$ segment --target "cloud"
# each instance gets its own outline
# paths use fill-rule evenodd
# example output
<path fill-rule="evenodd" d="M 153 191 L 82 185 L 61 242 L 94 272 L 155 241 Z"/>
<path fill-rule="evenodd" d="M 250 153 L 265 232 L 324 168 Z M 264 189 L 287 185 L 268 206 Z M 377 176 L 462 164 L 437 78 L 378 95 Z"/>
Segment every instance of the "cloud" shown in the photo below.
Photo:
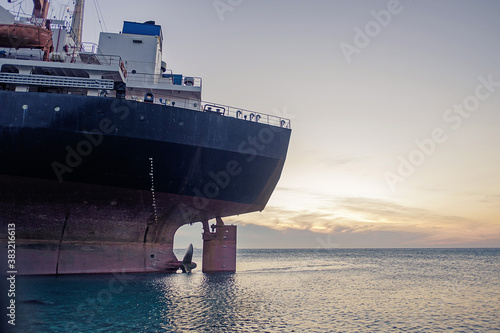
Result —
<path fill-rule="evenodd" d="M 405 247 L 407 243 L 415 239 L 415 235 L 408 233 L 385 232 L 367 233 L 348 233 L 326 234 L 317 233 L 309 230 L 297 230 L 293 229 L 281 230 L 276 230 L 266 227 L 247 224 L 238 226 L 238 248 L 304 248 L 319 249 L 342 248 L 364 248 L 387 247 L 398 248 Z"/>
<path fill-rule="evenodd" d="M 268 206 L 263 213 L 254 213 L 228 218 L 228 221 L 244 226 L 249 225 L 255 225 L 265 227 L 279 231 L 294 230 L 312 232 L 318 234 L 343 235 L 354 235 L 363 236 L 385 234 L 384 240 L 390 244 L 391 239 L 389 235 L 394 235 L 393 242 L 402 245 L 397 235 L 405 234 L 405 245 L 410 246 L 448 246 L 452 245 L 463 246 L 479 246 L 483 244 L 487 246 L 500 246 L 500 225 L 456 216 L 447 215 L 427 209 L 406 206 L 385 200 L 359 197 L 323 197 L 322 205 L 306 209 L 289 210 L 278 206 Z"/>
<path fill-rule="evenodd" d="M 487 203 L 493 205 L 491 206 L 496 206 L 500 205 L 500 195 L 486 195 L 480 200 L 479 201 L 483 203 Z"/>
<path fill-rule="evenodd" d="M 340 158 L 333 158 L 325 157 L 321 159 L 322 162 L 325 166 L 330 167 L 335 167 L 341 165 L 350 164 L 354 164 L 360 162 L 365 162 L 372 159 L 374 157 L 366 156 L 359 156 L 361 157 Z"/>
<path fill-rule="evenodd" d="M 329 169 L 348 165 L 352 166 L 361 163 L 365 164 L 374 158 L 371 156 L 348 156 L 339 158 L 335 158 L 327 155 L 325 155 L 324 151 L 320 150 L 312 149 L 314 150 L 305 150 L 300 152 L 300 154 L 296 153 L 295 156 L 288 158 L 295 158 L 294 164 L 305 165 L 313 166 L 317 168 L 319 166 Z"/>

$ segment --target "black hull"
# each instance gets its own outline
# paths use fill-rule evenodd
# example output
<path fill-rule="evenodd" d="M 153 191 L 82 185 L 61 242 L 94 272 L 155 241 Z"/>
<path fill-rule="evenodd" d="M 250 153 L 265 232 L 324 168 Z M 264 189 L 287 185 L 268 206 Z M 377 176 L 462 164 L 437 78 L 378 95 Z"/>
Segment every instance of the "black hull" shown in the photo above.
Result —
<path fill-rule="evenodd" d="M 173 107 L 101 97 L 0 91 L 0 218 L 3 230 L 15 223 L 20 255 L 26 258 L 25 274 L 46 274 L 104 272 L 116 270 L 132 271 L 173 270 L 177 260 L 172 252 L 174 232 L 183 224 L 260 210 L 264 208 L 279 179 L 287 152 L 291 130 L 203 112 Z M 42 253 L 51 260 L 37 266 Z"/>

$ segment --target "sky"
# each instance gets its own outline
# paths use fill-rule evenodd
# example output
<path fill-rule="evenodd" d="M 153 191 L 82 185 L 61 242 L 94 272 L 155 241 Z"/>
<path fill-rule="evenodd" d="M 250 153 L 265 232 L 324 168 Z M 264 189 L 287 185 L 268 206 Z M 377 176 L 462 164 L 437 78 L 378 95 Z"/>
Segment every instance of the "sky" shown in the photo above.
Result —
<path fill-rule="evenodd" d="M 226 218 L 224 222 L 238 225 L 238 248 L 500 247 L 500 19 L 500 2 L 492 0 L 471 1 L 457 0 L 372 0 L 368 1 L 290 0 L 142 0 L 86 1 L 83 41 L 98 43 L 99 31 L 119 32 L 124 20 L 140 22 L 153 20 L 164 28 L 164 60 L 174 72 L 203 78 L 203 100 L 289 117 L 292 122 L 292 137 L 285 166 L 279 184 L 264 211 Z M 176 234 L 175 247 L 184 248 L 190 242 L 201 249 L 201 223 L 182 227 Z M 62 8 L 73 1 L 52 0 L 52 9 Z M 104 19 L 98 19 L 96 3 Z M 8 8 L 7 0 L 1 0 L 0 4 Z"/>

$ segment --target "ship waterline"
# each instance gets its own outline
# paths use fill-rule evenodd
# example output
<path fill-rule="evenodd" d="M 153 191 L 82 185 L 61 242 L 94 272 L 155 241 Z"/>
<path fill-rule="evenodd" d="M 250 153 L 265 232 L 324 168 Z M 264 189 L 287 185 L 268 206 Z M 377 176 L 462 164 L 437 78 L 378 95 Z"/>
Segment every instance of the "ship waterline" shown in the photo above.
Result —
<path fill-rule="evenodd" d="M 151 192 L 114 187 L 109 187 L 67 182 L 61 183 L 54 181 L 16 177 L 0 176 L 0 183 L 2 190 L 0 215 L 6 231 L 8 223 L 16 226 L 16 240 L 18 275 L 47 274 L 106 273 L 117 271 L 124 272 L 146 272 L 151 271 L 174 272 L 180 267 L 178 261 L 173 253 L 174 237 L 176 230 L 184 224 L 215 217 L 213 212 L 218 211 L 217 216 L 223 212 L 231 215 L 235 212 L 251 211 L 255 209 L 251 205 L 208 199 L 204 210 L 195 210 L 192 197 L 162 193 L 156 193 L 153 200 Z M 156 210 L 152 205 L 155 200 Z"/>

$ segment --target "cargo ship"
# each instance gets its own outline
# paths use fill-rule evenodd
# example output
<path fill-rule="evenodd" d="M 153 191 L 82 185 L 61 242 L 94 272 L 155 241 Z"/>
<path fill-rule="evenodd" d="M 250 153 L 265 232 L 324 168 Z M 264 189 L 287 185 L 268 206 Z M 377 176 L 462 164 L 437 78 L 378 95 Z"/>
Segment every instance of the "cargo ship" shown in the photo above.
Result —
<path fill-rule="evenodd" d="M 225 225 L 221 218 L 263 210 L 278 182 L 284 165 L 291 133 L 290 120 L 280 117 L 214 103 L 202 101 L 202 78 L 178 74 L 168 69 L 163 59 L 163 35 L 161 26 L 152 21 L 141 23 L 125 21 L 120 33 L 101 32 L 98 45 L 91 49 L 81 41 L 84 1 L 76 0 L 71 24 L 61 21 L 47 19 L 49 0 L 35 0 L 32 17 L 18 18 L 0 6 L 0 222 L 3 247 L 7 249 L 7 234 L 14 234 L 16 249 L 15 265 L 9 270 L 25 275 L 104 273 L 119 272 L 174 272 L 193 268 L 191 247 L 183 261 L 178 260 L 173 251 L 175 232 L 183 225 L 201 222 L 203 226 L 203 272 L 233 272 L 236 268 L 236 226 Z"/>

